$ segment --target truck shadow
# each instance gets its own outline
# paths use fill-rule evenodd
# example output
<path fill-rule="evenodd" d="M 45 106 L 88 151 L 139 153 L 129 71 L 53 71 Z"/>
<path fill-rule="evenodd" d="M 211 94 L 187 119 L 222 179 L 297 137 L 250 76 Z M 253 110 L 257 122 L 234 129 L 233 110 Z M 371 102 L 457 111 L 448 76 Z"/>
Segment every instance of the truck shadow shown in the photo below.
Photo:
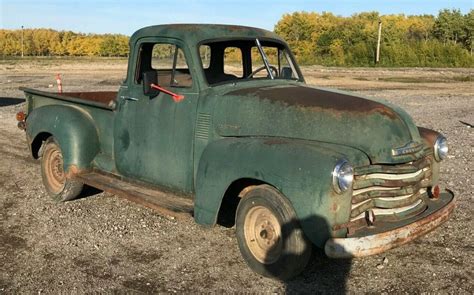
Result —
<path fill-rule="evenodd" d="M 93 196 L 97 195 L 103 192 L 103 191 L 96 188 L 85 184 L 81 192 L 77 198 L 74 200 L 77 200 Z"/>
<path fill-rule="evenodd" d="M 351 268 L 352 259 L 332 259 L 326 256 L 323 249 L 318 248 L 314 244 L 312 254 L 308 264 L 301 274 L 294 278 L 283 282 L 285 285 L 285 293 L 312 294 L 328 293 L 333 294 L 344 294 L 347 292 L 346 287 Z M 324 218 L 317 216 L 312 216 L 308 218 L 300 220 L 300 224 L 309 224 L 324 237 L 329 237 L 329 226 Z M 291 261 L 293 254 L 285 254 L 287 261 Z M 288 225 L 286 224 L 281 227 L 283 232 Z"/>
<path fill-rule="evenodd" d="M 326 256 L 323 250 L 314 248 L 311 259 L 304 271 L 297 277 L 291 280 L 285 282 L 285 289 L 287 293 L 308 294 L 347 294 L 347 282 L 349 278 L 352 259 L 332 259 Z"/>
<path fill-rule="evenodd" d="M 21 98 L 1 97 L 0 98 L 0 107 L 8 106 L 13 105 L 21 104 L 21 103 L 25 102 L 25 99 Z"/>

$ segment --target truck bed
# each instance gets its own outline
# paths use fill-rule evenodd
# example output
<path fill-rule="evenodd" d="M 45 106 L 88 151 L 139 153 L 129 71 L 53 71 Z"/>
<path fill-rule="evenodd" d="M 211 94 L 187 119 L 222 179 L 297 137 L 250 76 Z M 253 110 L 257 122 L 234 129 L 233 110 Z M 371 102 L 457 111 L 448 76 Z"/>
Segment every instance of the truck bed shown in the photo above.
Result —
<path fill-rule="evenodd" d="M 111 91 L 98 91 L 94 92 L 70 92 L 56 93 L 59 95 L 65 97 L 69 97 L 74 98 L 101 103 L 107 105 L 112 101 L 115 101 L 117 96 L 117 92 Z"/>
<path fill-rule="evenodd" d="M 28 100 L 28 94 L 33 95 L 47 97 L 75 103 L 97 107 L 111 110 L 115 109 L 115 103 L 117 95 L 117 92 L 113 91 L 106 91 L 84 92 L 68 92 L 58 93 L 45 91 L 29 88 L 23 87 L 18 88 L 26 93 Z"/>

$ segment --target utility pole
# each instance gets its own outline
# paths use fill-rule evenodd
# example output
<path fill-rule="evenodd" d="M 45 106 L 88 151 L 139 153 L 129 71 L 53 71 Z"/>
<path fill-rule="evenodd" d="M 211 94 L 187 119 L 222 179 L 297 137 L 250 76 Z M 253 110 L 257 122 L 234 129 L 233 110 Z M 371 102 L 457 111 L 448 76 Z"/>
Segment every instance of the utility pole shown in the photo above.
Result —
<path fill-rule="evenodd" d="M 376 52 L 376 58 L 375 63 L 378 64 L 380 60 L 380 48 L 381 38 L 382 26 L 382 22 L 379 18 L 378 27 L 378 36 Z"/>
<path fill-rule="evenodd" d="M 25 56 L 24 55 L 24 30 L 23 32 L 24 27 L 22 24 L 21 29 L 21 57 Z"/>

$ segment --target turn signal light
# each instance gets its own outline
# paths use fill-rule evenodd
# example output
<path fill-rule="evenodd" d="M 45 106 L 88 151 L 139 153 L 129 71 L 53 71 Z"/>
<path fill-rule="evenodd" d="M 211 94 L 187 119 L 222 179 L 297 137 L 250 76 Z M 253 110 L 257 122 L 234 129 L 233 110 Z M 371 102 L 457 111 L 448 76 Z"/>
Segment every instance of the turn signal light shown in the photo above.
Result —
<path fill-rule="evenodd" d="M 431 188 L 431 195 L 430 197 L 434 199 L 438 199 L 440 195 L 440 187 L 437 185 Z"/>
<path fill-rule="evenodd" d="M 21 111 L 17 113 L 16 116 L 17 121 L 21 122 L 25 121 L 26 117 L 26 114 L 22 111 Z"/>

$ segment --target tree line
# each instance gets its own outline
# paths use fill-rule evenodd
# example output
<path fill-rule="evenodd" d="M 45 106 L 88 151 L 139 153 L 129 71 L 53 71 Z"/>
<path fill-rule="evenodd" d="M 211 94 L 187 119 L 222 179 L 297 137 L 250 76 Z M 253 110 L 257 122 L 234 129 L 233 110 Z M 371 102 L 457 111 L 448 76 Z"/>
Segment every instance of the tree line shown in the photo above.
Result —
<path fill-rule="evenodd" d="M 464 15 L 458 10 L 443 9 L 436 15 L 408 15 L 401 14 L 381 15 L 377 12 L 368 12 L 358 13 L 348 17 L 337 16 L 331 13 L 299 12 L 283 15 L 273 30 L 287 41 L 301 64 L 318 64 L 330 66 L 374 66 L 379 21 L 382 25 L 380 66 L 445 66 L 474 67 L 473 49 L 474 35 L 474 9 Z M 129 51 L 128 45 L 129 37 L 118 34 L 87 34 L 47 29 L 6 30 L 0 29 L 0 53 L 4 56 L 20 56 L 22 52 L 26 56 L 127 56 Z"/>
<path fill-rule="evenodd" d="M 470 67 L 474 66 L 473 48 L 474 34 L 474 9 L 464 15 L 458 10 L 443 9 L 437 16 L 429 15 L 420 15 L 408 16 L 403 14 L 381 15 L 376 12 L 367 12 L 355 14 L 349 17 L 336 16 L 332 13 L 298 12 L 284 15 L 275 26 L 275 32 L 284 38 L 289 44 L 300 63 L 345 66 L 369 66 L 374 64 L 377 44 L 379 21 L 382 25 L 380 66 L 455 66 Z"/>
<path fill-rule="evenodd" d="M 4 30 L 0 30 L 0 48 L 2 56 L 21 56 L 23 51 L 24 56 L 87 56 L 120 57 L 127 56 L 129 51 L 128 44 L 129 37 L 118 34 L 89 34 L 77 33 L 70 31 L 58 31 L 50 29 L 42 29 Z"/>

